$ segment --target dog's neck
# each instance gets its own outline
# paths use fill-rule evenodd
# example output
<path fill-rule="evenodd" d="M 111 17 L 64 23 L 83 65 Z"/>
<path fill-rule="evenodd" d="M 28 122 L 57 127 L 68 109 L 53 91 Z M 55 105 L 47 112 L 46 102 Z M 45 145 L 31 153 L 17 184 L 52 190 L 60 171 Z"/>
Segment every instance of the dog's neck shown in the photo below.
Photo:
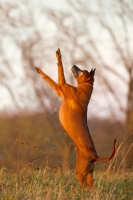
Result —
<path fill-rule="evenodd" d="M 77 88 L 76 86 L 77 90 L 80 90 L 81 91 L 89 97 L 91 96 L 93 89 L 93 85 L 89 83 L 81 83 L 83 84 L 78 84 Z"/>
<path fill-rule="evenodd" d="M 81 85 L 89 85 L 93 86 L 93 84 L 89 83 L 79 83 L 78 86 Z"/>

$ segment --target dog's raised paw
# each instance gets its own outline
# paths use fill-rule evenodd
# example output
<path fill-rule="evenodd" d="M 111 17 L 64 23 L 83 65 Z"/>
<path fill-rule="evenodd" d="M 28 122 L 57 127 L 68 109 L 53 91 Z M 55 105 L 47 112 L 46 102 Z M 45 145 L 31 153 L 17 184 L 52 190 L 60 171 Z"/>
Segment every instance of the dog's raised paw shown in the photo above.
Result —
<path fill-rule="evenodd" d="M 42 72 L 40 68 L 36 67 L 35 68 L 38 73 L 41 73 Z"/>
<path fill-rule="evenodd" d="M 56 57 L 59 58 L 61 57 L 61 53 L 59 47 L 58 50 L 56 52 Z"/>

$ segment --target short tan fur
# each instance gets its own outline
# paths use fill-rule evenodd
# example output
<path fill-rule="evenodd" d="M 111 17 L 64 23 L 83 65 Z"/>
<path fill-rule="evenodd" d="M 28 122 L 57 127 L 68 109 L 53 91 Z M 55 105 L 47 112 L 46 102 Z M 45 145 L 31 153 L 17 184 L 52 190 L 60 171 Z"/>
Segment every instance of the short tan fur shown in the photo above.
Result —
<path fill-rule="evenodd" d="M 55 82 L 40 69 L 36 67 L 37 72 L 41 75 L 44 80 L 50 85 L 63 100 L 59 112 L 59 118 L 62 125 L 66 131 L 75 143 L 77 153 L 76 166 L 76 176 L 78 180 L 82 186 L 87 185 L 92 189 L 93 187 L 93 177 L 94 161 L 107 161 L 111 160 L 115 153 L 116 140 L 114 140 L 114 144 L 112 153 L 109 158 L 101 158 L 98 156 L 87 125 L 87 108 L 93 89 L 94 77 L 95 73 L 95 69 L 93 69 L 89 72 L 86 70 L 82 70 L 78 68 L 75 64 L 72 68 L 72 72 L 77 82 L 77 86 L 75 87 L 66 83 L 64 74 L 62 61 L 60 49 L 59 48 L 56 52 L 58 71 L 58 83 Z"/>

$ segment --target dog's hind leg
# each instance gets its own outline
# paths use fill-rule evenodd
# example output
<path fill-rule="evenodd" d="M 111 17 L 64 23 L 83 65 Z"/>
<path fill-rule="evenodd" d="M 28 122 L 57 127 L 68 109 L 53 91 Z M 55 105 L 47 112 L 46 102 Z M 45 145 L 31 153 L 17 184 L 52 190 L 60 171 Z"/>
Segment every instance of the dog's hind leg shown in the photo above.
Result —
<path fill-rule="evenodd" d="M 76 177 L 81 186 L 84 186 L 84 177 L 82 173 L 78 171 L 76 171 Z"/>
<path fill-rule="evenodd" d="M 89 172 L 88 172 L 87 176 L 86 173 L 83 173 L 79 171 L 76 171 L 76 177 L 79 182 L 81 185 L 81 186 L 85 187 L 84 186 L 86 187 L 88 185 L 90 189 L 93 189 L 94 188 L 93 183 L 93 173 Z"/>
<path fill-rule="evenodd" d="M 76 177 L 82 186 L 87 186 L 87 185 L 91 188 L 89 189 L 93 189 L 93 175 L 94 163 L 92 163 L 92 161 L 86 156 L 79 151 L 78 152 L 76 166 Z"/>
<path fill-rule="evenodd" d="M 87 175 L 86 180 L 86 184 L 91 188 L 89 189 L 93 189 L 94 188 L 93 183 L 93 173 L 90 173 L 90 171 Z"/>

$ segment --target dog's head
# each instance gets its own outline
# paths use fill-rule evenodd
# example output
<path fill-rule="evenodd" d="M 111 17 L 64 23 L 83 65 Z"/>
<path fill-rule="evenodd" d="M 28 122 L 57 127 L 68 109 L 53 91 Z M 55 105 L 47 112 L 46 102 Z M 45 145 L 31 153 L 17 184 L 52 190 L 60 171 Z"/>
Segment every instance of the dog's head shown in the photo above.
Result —
<path fill-rule="evenodd" d="M 95 72 L 96 69 L 91 69 L 91 70 L 89 73 L 87 70 L 83 70 L 79 69 L 76 65 L 74 65 L 71 70 L 72 70 L 72 72 L 78 84 L 89 83 L 93 85 Z"/>

